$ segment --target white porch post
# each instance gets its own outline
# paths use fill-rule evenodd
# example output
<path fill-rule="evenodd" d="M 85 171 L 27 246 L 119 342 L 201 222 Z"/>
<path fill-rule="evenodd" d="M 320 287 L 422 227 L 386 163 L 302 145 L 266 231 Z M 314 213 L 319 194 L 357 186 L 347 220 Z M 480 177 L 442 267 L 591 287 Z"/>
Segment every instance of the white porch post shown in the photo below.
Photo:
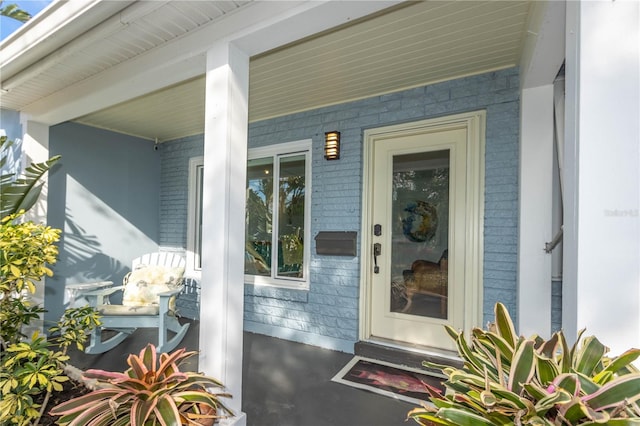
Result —
<path fill-rule="evenodd" d="M 518 286 L 518 332 L 526 336 L 535 333 L 544 336 L 551 333 L 551 304 L 552 268 L 551 255 L 544 252 L 545 243 L 552 240 L 554 120 L 554 94 L 553 83 L 563 62 L 565 54 L 563 45 L 565 18 L 565 2 L 554 1 L 534 2 L 521 62 L 521 117 L 519 195 Z"/>
<path fill-rule="evenodd" d="M 26 119 L 21 116 L 21 121 L 23 134 L 22 149 L 23 154 L 21 172 L 33 162 L 39 163 L 49 159 L 49 126 L 44 124 Z M 48 180 L 44 179 L 41 194 L 37 202 L 25 215 L 26 219 L 30 220 L 36 223 L 47 223 L 47 206 Z M 36 286 L 36 291 L 31 297 L 33 303 L 44 306 L 45 298 L 45 290 L 44 281 L 41 285 Z M 24 332 L 29 335 L 36 329 L 43 332 L 43 325 L 42 321 L 38 321 L 31 324 L 32 329 L 28 329 Z"/>
<path fill-rule="evenodd" d="M 631 347 L 640 347 L 640 144 L 640 49 L 638 42 L 640 35 L 640 4 L 636 2 L 567 2 L 567 55 L 566 70 L 567 98 L 565 164 L 572 167 L 565 171 L 565 194 L 572 194 L 565 205 L 565 238 L 563 312 L 563 327 L 574 340 L 576 330 L 586 327 L 588 335 L 597 335 L 616 355 Z"/>
<path fill-rule="evenodd" d="M 199 368 L 206 373 L 221 380 L 233 396 L 228 405 L 237 415 L 227 423 L 242 425 L 246 423 L 245 415 L 241 413 L 244 280 L 244 226 L 248 117 L 248 90 L 249 58 L 247 54 L 228 42 L 221 42 L 207 52 L 204 148 L 203 216 L 202 281 L 200 328 L 200 349 Z"/>
<path fill-rule="evenodd" d="M 551 333 L 551 254 L 544 252 L 545 242 L 552 240 L 552 187 L 553 165 L 553 84 L 522 90 L 521 95 L 520 191 L 519 226 L 520 232 L 518 254 L 518 279 L 519 283 L 518 304 L 518 313 L 519 333 L 526 336 L 536 333 L 545 337 Z"/>
<path fill-rule="evenodd" d="M 49 159 L 49 125 L 29 120 L 22 120 L 23 136 L 23 168 L 34 162 L 43 162 Z M 34 207 L 27 212 L 28 219 L 33 221 L 46 223 L 47 217 L 47 181 L 45 180 L 42 192 L 38 202 Z"/>

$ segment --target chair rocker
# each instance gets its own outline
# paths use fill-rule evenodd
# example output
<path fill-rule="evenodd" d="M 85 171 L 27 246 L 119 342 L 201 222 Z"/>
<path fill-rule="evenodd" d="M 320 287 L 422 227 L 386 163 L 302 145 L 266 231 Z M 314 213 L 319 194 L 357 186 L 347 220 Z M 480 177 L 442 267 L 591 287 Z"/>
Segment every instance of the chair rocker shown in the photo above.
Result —
<path fill-rule="evenodd" d="M 184 337 L 189 327 L 189 323 L 181 325 L 176 317 L 175 308 L 175 298 L 183 289 L 183 277 L 185 266 L 185 258 L 171 253 L 152 253 L 133 260 L 132 271 L 125 276 L 122 286 L 113 286 L 81 294 L 101 315 L 101 325 L 92 331 L 89 344 L 85 352 L 91 354 L 98 354 L 111 350 L 138 328 L 158 328 L 157 352 L 169 352 L 175 348 Z M 109 296 L 119 291 L 123 291 L 123 301 L 121 305 L 113 305 L 109 303 Z M 117 333 L 111 337 L 107 337 L 103 342 L 102 330 L 111 330 Z M 175 334 L 169 337 L 169 331 Z"/>

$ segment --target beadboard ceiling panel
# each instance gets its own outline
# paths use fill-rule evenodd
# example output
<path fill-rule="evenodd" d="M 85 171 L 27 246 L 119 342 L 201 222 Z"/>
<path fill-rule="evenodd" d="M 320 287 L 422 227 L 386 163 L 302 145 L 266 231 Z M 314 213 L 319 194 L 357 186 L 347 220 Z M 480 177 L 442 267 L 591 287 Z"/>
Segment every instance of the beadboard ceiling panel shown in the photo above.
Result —
<path fill-rule="evenodd" d="M 149 139 L 163 141 L 204 133 L 204 106 L 205 82 L 204 78 L 197 78 L 189 81 L 113 107 L 80 118 L 76 122 L 92 126 L 120 132 Z"/>
<path fill-rule="evenodd" d="M 346 100 L 352 100 L 472 74 L 514 66 L 518 63 L 525 33 L 529 4 L 525 2 L 422 2 L 347 28 L 256 58 L 251 65 L 250 94 L 250 118 L 257 120 L 317 106 L 334 104 Z"/>
<path fill-rule="evenodd" d="M 254 121 L 345 102 L 518 65 L 527 34 L 528 20 L 535 3 L 529 0 L 475 1 L 428 1 L 410 2 L 252 58 L 250 64 L 249 120 Z M 155 1 L 135 3 L 85 37 L 72 41 L 77 44 L 59 60 L 54 62 L 35 78 L 24 79 L 1 98 L 3 106 L 17 110 L 46 95 L 146 54 L 205 25 L 213 25 L 224 16 L 252 3 L 241 1 Z M 173 86 L 78 118 L 76 122 L 161 141 L 202 133 L 204 128 L 204 75 Z M 3 89 L 13 76 L 4 76 Z"/>
<path fill-rule="evenodd" d="M 435 1 L 415 3 L 264 54 L 250 60 L 250 122 L 433 83 L 518 65 L 526 31 L 526 24 L 531 5 L 529 1 L 474 1 L 468 2 Z M 144 137 L 166 140 L 203 132 L 204 98 L 201 92 L 205 78 L 199 78 L 178 86 L 82 117 L 77 121 L 90 125 L 114 129 Z M 167 122 L 156 117 L 167 117 Z"/>

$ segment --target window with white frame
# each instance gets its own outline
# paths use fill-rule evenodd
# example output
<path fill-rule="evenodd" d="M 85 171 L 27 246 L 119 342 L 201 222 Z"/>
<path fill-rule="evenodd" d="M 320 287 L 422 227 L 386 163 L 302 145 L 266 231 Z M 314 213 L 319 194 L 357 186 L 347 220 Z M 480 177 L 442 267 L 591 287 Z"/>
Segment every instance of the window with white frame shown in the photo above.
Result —
<path fill-rule="evenodd" d="M 311 140 L 304 140 L 248 150 L 248 157 L 246 191 L 245 242 L 245 282 L 254 284 L 296 288 L 308 288 L 308 274 L 310 222 Z M 188 247 L 188 262 L 197 270 L 201 269 L 200 253 L 202 245 L 202 173 L 203 167 L 202 157 L 191 160 L 190 169 L 190 186 L 189 209 L 190 213 Z"/>
<path fill-rule="evenodd" d="M 247 171 L 245 239 L 245 276 L 246 282 L 291 287 L 308 287 L 309 236 L 310 232 L 310 210 L 311 140 L 305 140 L 249 150 Z"/>

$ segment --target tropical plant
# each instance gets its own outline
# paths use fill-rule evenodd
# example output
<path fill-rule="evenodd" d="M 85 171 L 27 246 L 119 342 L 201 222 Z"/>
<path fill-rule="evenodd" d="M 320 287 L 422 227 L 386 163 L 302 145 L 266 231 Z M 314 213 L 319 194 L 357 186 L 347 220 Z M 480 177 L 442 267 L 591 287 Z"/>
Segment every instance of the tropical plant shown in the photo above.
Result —
<path fill-rule="evenodd" d="M 0 177 L 0 188 L 2 188 L 0 195 L 0 219 L 12 214 L 16 214 L 22 210 L 27 211 L 35 204 L 42 190 L 43 184 L 42 179 L 46 172 L 55 164 L 60 160 L 61 156 L 57 155 L 42 163 L 31 163 L 25 170 L 23 176 L 18 177 L 13 173 L 3 173 Z M 0 136 L 0 170 L 4 167 L 7 161 L 9 153 L 9 148 L 13 145 L 13 141 L 8 140 L 6 136 Z"/>
<path fill-rule="evenodd" d="M 179 371 L 179 364 L 197 352 L 188 352 L 183 348 L 169 354 L 163 353 L 158 356 L 155 346 L 149 343 L 138 355 L 131 354 L 127 361 L 130 368 L 123 373 L 100 370 L 89 370 L 84 373 L 85 378 L 96 380 L 99 388 L 90 393 L 58 405 L 51 410 L 51 414 L 59 416 L 58 424 L 63 425 L 71 424 L 76 425 L 112 426 L 170 425 L 198 425 L 207 424 L 233 413 L 221 403 L 220 397 L 231 397 L 225 393 L 212 393 L 207 389 L 216 388 L 220 389 L 224 386 L 217 380 L 198 373 Z"/>
<path fill-rule="evenodd" d="M 57 261 L 58 249 L 55 244 L 59 240 L 60 230 L 23 220 L 24 210 L 34 205 L 41 190 L 41 180 L 44 174 L 60 157 L 55 157 L 47 162 L 29 166 L 22 178 L 15 178 L 14 174 L 3 174 L 0 178 L 2 193 L 0 197 L 0 211 L 3 216 L 0 225 L 0 425 L 20 425 L 37 424 L 52 393 L 62 390 L 62 384 L 69 379 L 64 372 L 67 348 L 74 342 L 82 350 L 87 331 L 99 324 L 98 314 L 90 307 L 67 309 L 61 319 L 48 331 L 58 336 L 48 340 L 36 332 L 27 340 L 22 328 L 38 318 L 45 310 L 39 306 L 31 304 L 31 297 L 42 278 L 53 274 L 49 266 Z M 7 150 L 12 144 L 4 136 L 0 138 L 0 167 L 4 167 L 7 160 Z"/>
<path fill-rule="evenodd" d="M 22 326 L 37 318 L 43 309 L 36 307 L 31 307 L 26 295 L 36 293 L 36 283 L 45 276 L 52 276 L 52 271 L 47 265 L 55 264 L 58 253 L 58 249 L 55 244 L 59 239 L 60 231 L 42 224 L 37 224 L 30 221 L 18 222 L 23 213 L 5 216 L 0 222 L 0 345 L 4 350 L 10 344 L 16 343 L 24 336 L 21 332 Z"/>
<path fill-rule="evenodd" d="M 0 402 L 0 424 L 30 425 L 33 419 L 39 419 L 41 405 L 36 402 L 38 396 L 49 392 L 62 390 L 62 383 L 68 380 L 59 366 L 69 358 L 60 353 L 55 353 L 50 350 L 46 339 L 35 332 L 30 341 L 13 344 L 3 353 L 0 374 L 0 386 L 2 398 Z"/>
<path fill-rule="evenodd" d="M 69 380 L 64 369 L 69 358 L 66 354 L 68 347 L 74 342 L 81 351 L 87 338 L 87 332 L 99 324 L 98 315 L 94 309 L 87 307 L 67 309 L 62 317 L 55 326 L 49 329 L 49 333 L 57 333 L 56 337 L 48 340 L 37 332 L 32 335 L 31 340 L 11 343 L 0 355 L 0 424 L 28 425 L 32 423 L 37 424 L 53 392 L 62 391 L 64 382 Z"/>
<path fill-rule="evenodd" d="M 426 404 L 409 412 L 408 416 L 421 425 L 628 425 L 640 424 L 640 371 L 631 364 L 640 356 L 640 349 L 631 349 L 614 358 L 606 357 L 608 350 L 595 336 L 582 338 L 582 329 L 575 344 L 570 348 L 562 331 L 556 332 L 548 341 L 536 336 L 527 339 L 517 335 L 512 321 L 504 305 L 498 303 L 495 307 L 495 322 L 488 330 L 472 329 L 470 343 L 463 333 L 446 326 L 447 332 L 456 343 L 458 352 L 464 363 L 462 369 L 425 362 L 425 366 L 441 370 L 448 378 L 444 384 L 445 392 L 428 386 L 432 405 Z"/>
<path fill-rule="evenodd" d="M 41 417 L 51 393 L 62 390 L 62 383 L 68 380 L 63 371 L 68 346 L 74 343 L 81 349 L 86 338 L 86 333 L 99 323 L 96 312 L 88 307 L 67 310 L 57 324 L 48 331 L 58 335 L 50 341 L 36 332 L 29 341 L 24 339 L 23 327 L 38 319 L 45 309 L 31 304 L 29 296 L 36 291 L 36 284 L 45 276 L 51 276 L 53 271 L 48 267 L 56 262 L 58 250 L 55 244 L 59 240 L 60 231 L 41 224 L 36 224 L 29 221 L 19 222 L 23 213 L 8 215 L 0 222 L 0 424 L 26 425 Z"/>
<path fill-rule="evenodd" d="M 0 0 L 0 16 L 5 16 L 19 21 L 24 22 L 28 21 L 31 17 L 30 13 L 27 12 L 19 8 L 18 4 L 10 4 L 4 7 L 2 7 L 3 2 L 4 1 Z"/>

